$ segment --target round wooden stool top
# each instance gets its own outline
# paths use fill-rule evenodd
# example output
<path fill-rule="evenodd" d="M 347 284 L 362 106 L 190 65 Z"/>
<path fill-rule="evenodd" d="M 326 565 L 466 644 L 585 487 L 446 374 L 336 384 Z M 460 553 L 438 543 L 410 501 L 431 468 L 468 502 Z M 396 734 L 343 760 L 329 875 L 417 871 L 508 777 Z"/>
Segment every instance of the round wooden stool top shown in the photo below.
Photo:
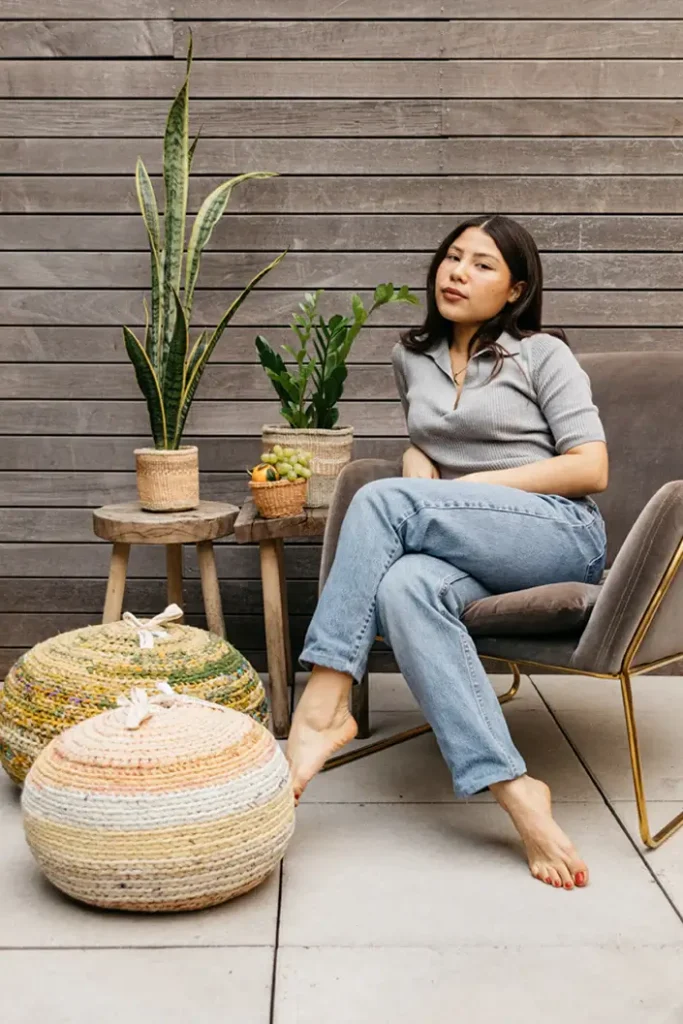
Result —
<path fill-rule="evenodd" d="M 237 507 L 227 503 L 207 501 L 202 501 L 196 510 L 164 513 L 143 511 L 137 502 L 109 505 L 93 511 L 93 528 L 96 536 L 115 543 L 134 544 L 195 544 L 220 538 L 230 534 L 239 511 Z"/>

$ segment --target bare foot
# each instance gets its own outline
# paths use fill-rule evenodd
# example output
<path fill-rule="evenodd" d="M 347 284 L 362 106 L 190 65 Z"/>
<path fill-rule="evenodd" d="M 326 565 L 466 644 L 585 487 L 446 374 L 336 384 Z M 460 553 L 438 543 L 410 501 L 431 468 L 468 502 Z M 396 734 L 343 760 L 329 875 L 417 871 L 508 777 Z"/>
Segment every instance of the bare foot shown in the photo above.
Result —
<path fill-rule="evenodd" d="M 315 666 L 292 720 L 286 754 L 291 770 L 295 800 L 297 804 L 307 784 L 324 765 L 329 757 L 356 736 L 358 727 L 349 710 L 348 699 L 352 681 L 350 675 Z"/>
<path fill-rule="evenodd" d="M 511 781 L 494 784 L 490 788 L 499 804 L 508 812 L 525 846 L 531 873 L 538 879 L 553 886 L 571 889 L 575 886 L 582 887 L 588 884 L 588 869 L 566 835 L 552 817 L 550 788 L 541 781 L 525 775 Z"/>

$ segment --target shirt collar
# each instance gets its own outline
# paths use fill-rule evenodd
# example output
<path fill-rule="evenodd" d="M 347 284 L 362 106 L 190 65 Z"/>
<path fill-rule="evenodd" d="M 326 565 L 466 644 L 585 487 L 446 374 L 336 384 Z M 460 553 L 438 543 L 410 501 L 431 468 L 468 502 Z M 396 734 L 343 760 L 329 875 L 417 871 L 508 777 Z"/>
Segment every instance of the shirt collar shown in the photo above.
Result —
<path fill-rule="evenodd" d="M 425 353 L 452 379 L 452 370 L 449 352 L 449 340 L 444 337 Z M 498 343 L 511 355 L 518 355 L 521 350 L 521 342 L 505 331 L 499 336 Z M 472 360 L 482 357 L 492 357 L 492 353 L 486 349 L 475 353 Z"/>

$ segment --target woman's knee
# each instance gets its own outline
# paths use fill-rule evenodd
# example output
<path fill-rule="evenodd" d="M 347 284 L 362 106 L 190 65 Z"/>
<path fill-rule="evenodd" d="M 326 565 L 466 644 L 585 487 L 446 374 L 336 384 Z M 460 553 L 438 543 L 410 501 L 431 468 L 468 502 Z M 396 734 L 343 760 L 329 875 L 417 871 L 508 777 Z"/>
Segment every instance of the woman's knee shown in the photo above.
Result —
<path fill-rule="evenodd" d="M 421 599 L 436 600 L 441 583 L 448 574 L 455 571 L 441 560 L 425 554 L 414 553 L 404 555 L 392 564 L 381 580 L 377 594 L 378 609 L 390 611 L 399 608 L 404 610 Z"/>

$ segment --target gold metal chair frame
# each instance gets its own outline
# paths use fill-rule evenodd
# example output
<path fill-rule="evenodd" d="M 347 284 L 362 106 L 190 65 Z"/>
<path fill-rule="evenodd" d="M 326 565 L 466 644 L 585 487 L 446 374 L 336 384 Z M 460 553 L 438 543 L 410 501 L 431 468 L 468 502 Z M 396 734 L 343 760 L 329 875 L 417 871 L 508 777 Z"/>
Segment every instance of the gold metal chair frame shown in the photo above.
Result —
<path fill-rule="evenodd" d="M 595 678 L 620 680 L 628 740 L 629 751 L 638 815 L 640 835 L 646 847 L 654 850 L 683 825 L 683 810 L 672 819 L 653 836 L 650 827 L 634 708 L 631 678 L 683 659 L 683 652 L 633 668 L 633 661 L 646 635 L 659 607 L 683 562 L 683 539 L 681 539 L 674 555 L 666 569 L 629 643 L 618 673 L 599 673 L 559 666 L 547 662 L 525 661 L 520 663 L 553 669 L 566 674 L 574 674 Z M 431 726 L 426 724 L 328 760 L 322 771 L 329 771 L 386 749 L 431 731 Z M 509 665 L 513 674 L 512 686 L 498 698 L 501 704 L 509 702 L 517 693 L 521 682 L 521 672 L 518 664 L 500 657 L 482 655 L 484 660 L 500 662 Z"/>

